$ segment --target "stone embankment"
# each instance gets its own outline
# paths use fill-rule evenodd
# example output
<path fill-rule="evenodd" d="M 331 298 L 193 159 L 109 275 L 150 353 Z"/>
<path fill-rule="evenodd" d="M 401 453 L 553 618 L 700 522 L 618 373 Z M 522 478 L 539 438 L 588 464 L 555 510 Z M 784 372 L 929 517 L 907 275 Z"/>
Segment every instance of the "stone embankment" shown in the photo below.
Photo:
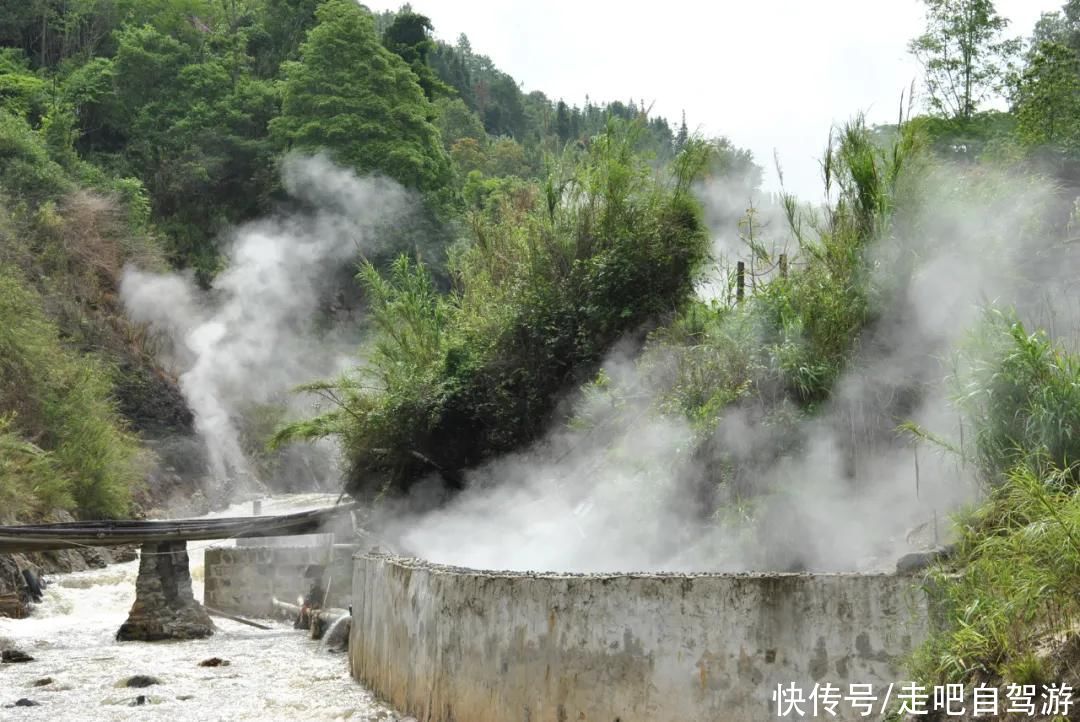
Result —
<path fill-rule="evenodd" d="M 89 547 L 84 549 L 73 549 L 21 554 L 0 554 L 0 598 L 19 600 L 19 605 L 24 613 L 28 611 L 27 605 L 31 600 L 24 572 L 30 572 L 38 579 L 47 579 L 52 575 L 106 567 L 109 563 L 132 561 L 136 556 L 134 548 L 120 547 L 109 548 Z M 75 517 L 65 511 L 57 510 L 44 517 L 44 522 L 73 522 Z M 4 615 L 7 606 L 0 610 L 0 615 Z M 15 523 L 9 519 L 3 523 Z M 21 616 L 10 614 L 6 616 Z"/>

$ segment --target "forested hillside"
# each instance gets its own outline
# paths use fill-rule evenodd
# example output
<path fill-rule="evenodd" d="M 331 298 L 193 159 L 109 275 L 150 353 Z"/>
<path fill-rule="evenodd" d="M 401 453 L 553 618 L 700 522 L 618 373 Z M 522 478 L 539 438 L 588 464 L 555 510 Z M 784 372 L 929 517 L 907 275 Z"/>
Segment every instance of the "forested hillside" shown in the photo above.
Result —
<path fill-rule="evenodd" d="M 446 249 L 490 223 L 508 230 L 545 206 L 549 224 L 556 219 L 555 197 L 582 157 L 606 155 L 629 174 L 626 180 L 596 177 L 621 195 L 646 182 L 647 169 L 664 167 L 691 141 L 684 122 L 678 133 L 639 102 L 570 106 L 536 91 L 527 94 L 487 57 L 473 53 L 464 35 L 454 47 L 433 39 L 431 21 L 408 10 L 375 16 L 349 0 L 108 0 L 11 2 L 0 7 L 0 276 L 5 284 L 0 422 L 4 451 L 0 490 L 14 515 L 60 506 L 91 516 L 127 514 L 132 491 L 154 462 L 138 441 L 192 433 L 192 419 L 167 368 L 159 367 L 155 335 L 126 319 L 117 296 L 120 278 L 127 263 L 149 271 L 186 270 L 207 288 L 224 267 L 223 248 L 236 224 L 297 208 L 281 186 L 280 161 L 290 153 L 321 153 L 358 174 L 383 174 L 418 194 L 413 220 L 397 227 L 367 276 L 370 282 L 403 250 L 427 264 L 443 289 L 451 282 Z M 685 249 L 661 230 L 634 229 L 670 249 L 673 277 L 650 305 L 580 337 L 582 359 L 593 359 L 624 330 L 685 295 L 705 248 L 694 210 L 658 212 L 657 221 L 698 239 Z M 534 392 L 541 408 L 577 362 L 576 358 Z M 715 145 L 732 164 L 751 169 L 750 158 L 721 140 Z M 429 273 L 394 261 L 395 277 Z M 542 423 L 543 413 L 515 421 L 526 429 Z M 606 134 L 610 140 L 590 152 L 594 137 Z M 614 120 L 634 129 L 609 129 Z M 606 299 L 591 314 L 606 313 Z"/>
<path fill-rule="evenodd" d="M 85 517 L 124 516 L 156 503 L 142 486 L 162 462 L 152 450 L 197 428 L 159 332 L 132 319 L 121 297 L 125 268 L 192 277 L 212 304 L 244 223 L 318 216 L 317 202 L 288 188 L 289 159 L 315 157 L 353 181 L 374 176 L 393 182 L 410 205 L 364 254 L 359 248 L 326 277 L 328 300 L 300 324 L 321 329 L 344 323 L 362 341 L 340 377 L 311 381 L 298 392 L 315 403 L 298 419 L 266 403 L 239 422 L 247 452 L 268 457 L 295 443 L 329 437 L 340 445 L 347 491 L 381 503 L 437 486 L 423 507 L 514 483 L 529 499 L 565 493 L 576 515 L 584 498 L 610 502 L 596 528 L 633 530 L 616 541 L 647 549 L 643 564 L 686 563 L 701 568 L 848 569 L 857 547 L 887 555 L 912 521 L 974 503 L 960 519 L 958 551 L 935 571 L 945 624 L 916 661 L 924 679 L 1029 683 L 1048 679 L 1068 666 L 1044 647 L 1078 611 L 1076 461 L 1080 454 L 1076 309 L 1069 310 L 1080 187 L 1080 2 L 1072 0 L 1032 28 L 1010 28 L 988 0 L 926 0 L 927 30 L 910 44 L 926 73 L 914 97 L 900 93 L 897 125 L 871 127 L 858 115 L 823 138 L 823 205 L 760 192 L 761 170 L 746 151 L 651 114 L 649 99 L 577 104 L 523 88 L 461 36 L 453 45 L 437 39 L 431 20 L 408 9 L 377 15 L 351 0 L 2 0 L 0 8 L 0 497 L 6 516 L 29 517 L 61 507 Z M 905 484 L 914 449 L 915 495 Z"/>

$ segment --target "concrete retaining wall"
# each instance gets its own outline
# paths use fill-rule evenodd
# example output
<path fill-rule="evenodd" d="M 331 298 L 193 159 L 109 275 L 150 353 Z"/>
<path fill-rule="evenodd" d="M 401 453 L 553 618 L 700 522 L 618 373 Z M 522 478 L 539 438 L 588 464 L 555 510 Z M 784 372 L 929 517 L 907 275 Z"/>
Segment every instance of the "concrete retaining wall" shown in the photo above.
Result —
<path fill-rule="evenodd" d="M 334 543 L 335 534 L 306 534 L 304 535 L 297 535 L 270 537 L 239 538 L 235 540 L 235 546 L 240 547 L 297 547 L 320 546 L 324 548 L 329 545 Z"/>
<path fill-rule="evenodd" d="M 213 608 L 259 617 L 270 616 L 272 598 L 296 604 L 298 597 L 308 592 L 312 582 L 304 578 L 305 570 L 311 565 L 325 565 L 327 560 L 327 547 L 306 546 L 291 548 L 277 546 L 273 547 L 211 547 L 204 551 L 204 604 Z M 350 602 L 355 547 L 348 545 L 334 545 L 330 565 L 322 578 L 330 583 L 330 595 L 324 606 L 347 608 Z"/>
<path fill-rule="evenodd" d="M 425 722 L 688 722 L 693 721 L 752 722 L 778 719 L 772 695 L 778 684 L 796 684 L 809 692 L 815 682 L 835 684 L 846 694 L 850 683 L 888 684 L 901 681 L 897 660 L 925 637 L 928 626 L 927 600 L 914 579 L 883 575 L 568 575 L 485 572 L 447 567 L 373 553 L 357 556 L 353 582 L 353 618 L 349 661 L 353 676 L 400 710 Z M 858 716 L 842 704 L 841 715 Z"/>

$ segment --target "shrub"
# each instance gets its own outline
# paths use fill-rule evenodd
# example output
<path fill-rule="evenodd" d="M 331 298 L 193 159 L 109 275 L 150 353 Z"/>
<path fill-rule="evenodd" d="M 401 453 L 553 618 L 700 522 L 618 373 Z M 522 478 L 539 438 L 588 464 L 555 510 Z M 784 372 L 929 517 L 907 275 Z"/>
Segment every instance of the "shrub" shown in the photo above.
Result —
<path fill-rule="evenodd" d="M 71 184 L 62 167 L 50 158 L 46 145 L 26 120 L 0 109 L 0 186 L 11 196 L 34 205 L 58 196 L 70 188 Z"/>
<path fill-rule="evenodd" d="M 1050 678 L 1040 654 L 1053 636 L 1069 626 L 1080 610 L 1077 603 L 1080 592 L 1080 504 L 1067 472 L 1019 466 L 1008 473 L 983 507 L 959 517 L 961 538 L 955 559 L 932 573 L 928 587 L 935 601 L 934 608 L 943 625 L 916 654 L 912 664 L 916 678 L 930 684 L 993 680 L 1026 685 Z"/>
<path fill-rule="evenodd" d="M 891 147 L 879 147 L 860 117 L 833 134 L 825 159 L 826 187 L 834 201 L 821 217 L 798 206 L 793 198 L 782 199 L 788 225 L 786 231 L 798 246 L 788 261 L 788 274 L 779 273 L 780 263 L 753 234 L 743 237 L 756 262 L 772 270 L 770 279 L 757 284 L 741 304 L 734 301 L 690 304 L 676 324 L 653 335 L 645 363 L 663 368 L 656 380 L 663 392 L 662 409 L 685 415 L 702 433 L 712 429 L 732 403 L 758 403 L 768 414 L 793 400 L 803 411 L 812 411 L 829 393 L 857 346 L 860 336 L 875 319 L 881 289 L 875 287 L 869 248 L 875 242 L 889 242 L 898 182 L 915 149 L 914 140 L 904 128 Z"/>
<path fill-rule="evenodd" d="M 50 453 L 22 438 L 12 430 L 13 416 L 0 417 L 0 505 L 4 516 L 15 518 L 28 514 L 37 514 L 53 508 L 73 508 L 74 502 L 70 495 L 71 482 L 57 467 L 56 461 Z"/>
<path fill-rule="evenodd" d="M 361 273 L 378 331 L 366 369 L 336 383 L 308 386 L 335 404 L 332 412 L 282 430 L 276 442 L 296 437 L 341 436 L 351 465 L 350 489 L 356 492 L 380 488 L 387 478 L 392 488 L 403 490 L 424 474 L 437 469 L 454 485 L 461 470 L 534 439 L 547 427 L 560 395 L 588 377 L 608 348 L 623 337 L 674 313 L 688 301 L 707 248 L 706 232 L 688 186 L 706 158 L 703 144 L 690 142 L 668 178 L 658 178 L 633 151 L 636 129 L 613 124 L 597 138 L 572 174 L 549 181 L 545 193 L 513 193 L 497 197 L 497 207 L 472 217 L 473 239 L 454 251 L 449 263 L 454 289 L 447 297 L 437 294 L 425 266 L 403 257 L 383 276 L 367 265 Z"/>
<path fill-rule="evenodd" d="M 974 449 L 954 449 L 974 460 L 990 494 L 985 503 L 957 517 L 960 539 L 955 557 L 932 573 L 929 585 L 941 625 L 915 656 L 913 668 L 918 677 L 930 684 L 979 680 L 1031 685 L 1052 680 L 1058 658 L 1052 653 L 1062 641 L 1075 642 L 1072 624 L 1080 610 L 1080 499 L 1077 495 L 1077 459 L 1080 427 L 1080 359 L 1051 342 L 1043 332 L 1028 333 L 1014 313 L 990 308 L 960 354 L 956 380 L 958 404 L 974 434 Z"/>
<path fill-rule="evenodd" d="M 955 381 L 957 404 L 974 430 L 974 458 L 984 479 L 993 484 L 1002 482 L 1012 470 L 1021 465 L 1060 469 L 1075 484 L 1079 479 L 1076 462 L 1080 461 L 1080 360 L 1056 347 L 1043 330 L 1029 334 L 1014 312 L 991 308 L 986 311 L 983 322 L 971 335 L 958 360 L 959 366 Z"/>

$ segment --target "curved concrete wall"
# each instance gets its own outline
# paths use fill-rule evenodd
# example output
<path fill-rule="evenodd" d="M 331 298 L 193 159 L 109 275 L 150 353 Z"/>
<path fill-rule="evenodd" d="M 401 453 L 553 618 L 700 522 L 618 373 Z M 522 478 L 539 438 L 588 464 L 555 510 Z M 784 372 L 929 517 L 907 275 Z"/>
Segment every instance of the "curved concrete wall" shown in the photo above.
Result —
<path fill-rule="evenodd" d="M 355 559 L 350 664 L 352 675 L 399 709 L 425 722 L 563 722 L 580 720 L 614 722 L 764 721 L 778 719 L 771 696 L 777 685 L 795 683 L 809 692 L 815 682 L 830 682 L 846 693 L 848 683 L 898 683 L 898 659 L 924 638 L 928 626 L 927 599 L 913 578 L 878 575 L 571 575 L 489 572 L 452 568 L 373 553 Z"/>

